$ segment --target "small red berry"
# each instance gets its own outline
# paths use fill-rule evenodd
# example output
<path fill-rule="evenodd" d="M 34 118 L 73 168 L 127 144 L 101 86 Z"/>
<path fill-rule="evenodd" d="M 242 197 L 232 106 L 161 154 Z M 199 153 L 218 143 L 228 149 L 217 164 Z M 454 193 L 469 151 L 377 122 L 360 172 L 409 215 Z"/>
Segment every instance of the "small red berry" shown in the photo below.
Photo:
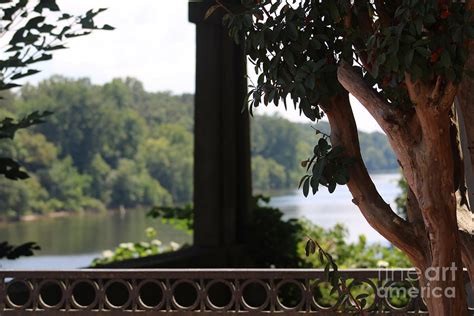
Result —
<path fill-rule="evenodd" d="M 447 19 L 451 14 L 447 8 L 443 10 L 440 15 L 441 19 Z"/>
<path fill-rule="evenodd" d="M 434 63 L 439 60 L 441 54 L 443 50 L 443 48 L 440 48 L 436 49 L 433 53 L 432 51 L 431 58 L 431 62 Z"/>

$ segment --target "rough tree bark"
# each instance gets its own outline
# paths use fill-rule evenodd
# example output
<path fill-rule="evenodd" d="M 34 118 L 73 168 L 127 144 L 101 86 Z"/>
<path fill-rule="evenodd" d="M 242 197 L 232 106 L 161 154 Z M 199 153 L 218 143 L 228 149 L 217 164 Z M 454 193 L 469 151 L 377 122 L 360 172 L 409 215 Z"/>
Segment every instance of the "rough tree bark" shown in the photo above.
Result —
<path fill-rule="evenodd" d="M 347 91 L 355 96 L 375 119 L 387 135 L 390 143 L 395 152 L 410 189 L 407 221 L 399 218 L 381 198 L 366 171 L 360 156 L 357 139 L 357 130 L 347 96 L 335 98 L 324 107 L 332 128 L 331 142 L 345 147 L 348 155 L 355 157 L 357 161 L 351 172 L 351 179 L 348 184 L 354 200 L 370 224 L 385 237 L 407 254 L 415 266 L 425 273 L 421 274 L 421 283 L 425 288 L 422 293 L 426 301 L 431 315 L 467 315 L 466 295 L 464 285 L 461 255 L 461 244 L 456 215 L 457 203 L 455 194 L 458 189 L 455 182 L 455 172 L 450 131 L 451 121 L 451 108 L 458 88 L 440 79 L 430 85 L 412 81 L 407 77 L 407 85 L 411 100 L 415 105 L 414 110 L 403 110 L 392 107 L 347 64 L 341 64 L 338 71 L 338 79 Z"/>

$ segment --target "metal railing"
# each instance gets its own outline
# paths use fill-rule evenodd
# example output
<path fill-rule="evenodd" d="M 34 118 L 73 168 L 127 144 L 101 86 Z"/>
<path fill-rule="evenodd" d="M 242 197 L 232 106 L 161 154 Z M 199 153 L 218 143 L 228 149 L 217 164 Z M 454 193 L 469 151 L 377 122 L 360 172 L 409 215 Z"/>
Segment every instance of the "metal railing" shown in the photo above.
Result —
<path fill-rule="evenodd" d="M 242 270 L 228 269 L 174 269 L 142 270 L 82 270 L 60 271 L 0 271 L 0 315 L 23 315 L 31 313 L 43 313 L 49 315 L 58 315 L 67 312 L 74 312 L 80 315 L 95 315 L 107 312 L 107 315 L 123 315 L 135 312 L 172 313 L 178 315 L 190 315 L 206 313 L 217 314 L 234 313 L 261 314 L 276 313 L 284 315 L 307 313 L 330 315 L 355 312 L 354 303 L 339 291 L 330 292 L 331 286 L 325 280 L 324 270 L 251 269 Z M 362 270 L 344 270 L 340 273 L 354 297 L 364 294 L 366 302 L 365 308 L 367 315 L 394 314 L 426 314 L 426 309 L 417 289 L 417 282 L 413 280 L 414 270 Z"/>

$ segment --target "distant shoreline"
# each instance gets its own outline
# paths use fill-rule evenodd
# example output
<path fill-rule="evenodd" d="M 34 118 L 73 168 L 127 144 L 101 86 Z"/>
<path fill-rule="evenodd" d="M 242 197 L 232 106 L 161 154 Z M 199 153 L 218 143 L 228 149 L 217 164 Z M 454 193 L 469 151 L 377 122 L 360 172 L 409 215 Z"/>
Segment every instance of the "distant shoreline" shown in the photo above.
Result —
<path fill-rule="evenodd" d="M 0 217 L 0 225 L 16 223 L 23 222 L 33 222 L 43 220 L 59 218 L 63 218 L 75 216 L 88 215 L 98 215 L 106 213 L 120 212 L 116 209 L 107 209 L 105 213 L 88 210 L 83 211 L 79 212 L 73 211 L 62 211 L 52 212 L 45 214 L 30 214 L 12 218 Z"/>

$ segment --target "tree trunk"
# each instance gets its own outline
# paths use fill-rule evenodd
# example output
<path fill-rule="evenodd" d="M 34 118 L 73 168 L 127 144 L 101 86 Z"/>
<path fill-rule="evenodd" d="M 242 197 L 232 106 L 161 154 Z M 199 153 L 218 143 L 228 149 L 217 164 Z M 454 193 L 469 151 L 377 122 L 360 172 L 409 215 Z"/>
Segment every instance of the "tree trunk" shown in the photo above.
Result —
<path fill-rule="evenodd" d="M 452 153 L 451 124 L 450 110 L 457 89 L 453 86 L 438 83 L 433 87 L 408 82 L 415 111 L 402 112 L 389 104 L 348 65 L 339 66 L 338 78 L 342 85 L 360 101 L 377 121 L 387 135 L 389 141 L 396 154 L 411 192 L 411 205 L 407 221 L 400 222 L 400 218 L 389 216 L 390 224 L 380 218 L 383 209 L 384 214 L 393 212 L 388 205 L 384 206 L 379 200 L 379 196 L 366 172 L 361 159 L 358 144 L 354 140 L 357 134 L 355 122 L 348 123 L 353 117 L 348 98 L 339 98 L 324 109 L 331 124 L 331 141 L 336 145 L 341 145 L 348 150 L 347 155 L 357 158 L 348 185 L 356 203 L 370 224 L 382 235 L 407 254 L 414 265 L 420 269 L 421 275 L 422 294 L 431 315 L 468 315 L 461 257 L 461 243 L 458 231 L 456 211 L 457 207 L 456 197 L 455 164 Z M 345 112 L 345 117 L 341 117 L 341 112 Z"/>
<path fill-rule="evenodd" d="M 467 314 L 461 256 L 460 243 L 457 225 L 456 209 L 457 203 L 454 195 L 455 185 L 454 165 L 452 151 L 453 147 L 450 134 L 450 119 L 446 111 L 432 111 L 428 110 L 434 105 L 425 105 L 417 104 L 418 117 L 422 128 L 422 140 L 416 156 L 408 163 L 416 166 L 416 176 L 411 187 L 419 203 L 429 242 L 429 250 L 426 254 L 429 264 L 421 271 L 434 271 L 435 278 L 429 278 L 425 284 L 426 288 L 425 298 L 431 315 L 458 315 Z M 437 295 L 436 291 L 443 290 L 442 295 Z"/>

